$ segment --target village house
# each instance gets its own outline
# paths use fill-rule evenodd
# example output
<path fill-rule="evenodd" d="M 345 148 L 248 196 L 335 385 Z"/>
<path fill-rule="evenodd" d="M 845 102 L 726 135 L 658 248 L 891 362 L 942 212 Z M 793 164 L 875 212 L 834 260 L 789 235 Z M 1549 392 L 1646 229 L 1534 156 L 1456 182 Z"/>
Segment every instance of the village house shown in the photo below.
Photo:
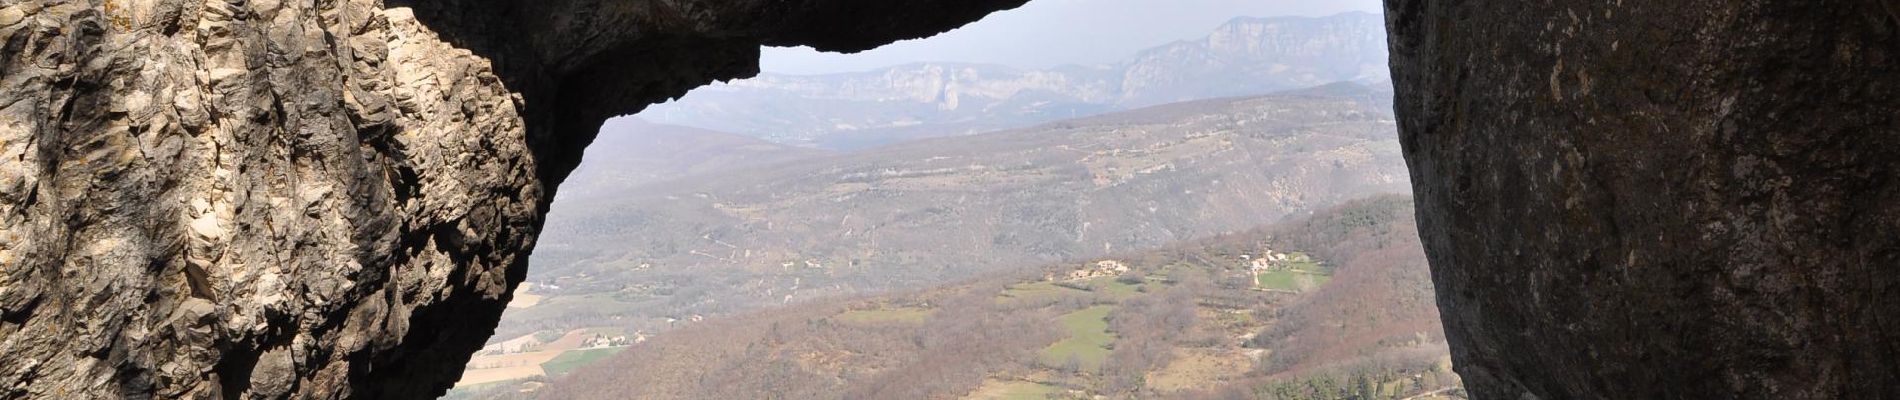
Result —
<path fill-rule="evenodd" d="M 1102 260 L 1094 263 L 1092 268 L 1086 268 L 1070 271 L 1067 277 L 1068 280 L 1084 280 L 1102 277 L 1108 277 L 1119 276 L 1130 271 L 1132 269 L 1121 261 L 1115 260 Z"/>

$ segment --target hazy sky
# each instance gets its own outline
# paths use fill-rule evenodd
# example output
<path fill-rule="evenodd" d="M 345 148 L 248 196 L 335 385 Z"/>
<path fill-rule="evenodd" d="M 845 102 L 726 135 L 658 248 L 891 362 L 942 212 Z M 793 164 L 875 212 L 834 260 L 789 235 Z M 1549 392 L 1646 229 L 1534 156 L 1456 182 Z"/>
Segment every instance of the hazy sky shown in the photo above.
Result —
<path fill-rule="evenodd" d="M 858 71 L 914 62 L 941 61 L 996 63 L 1029 68 L 1040 68 L 1063 64 L 1092 64 L 1114 62 L 1142 49 L 1185 39 L 1200 38 L 1225 21 L 1242 16 L 1320 16 L 1350 11 L 1380 12 L 1380 0 L 1033 0 L 1018 9 L 996 13 L 960 29 L 929 38 L 900 42 L 862 53 L 847 55 L 818 52 L 805 47 L 765 49 L 760 68 L 771 73 L 806 74 Z"/>

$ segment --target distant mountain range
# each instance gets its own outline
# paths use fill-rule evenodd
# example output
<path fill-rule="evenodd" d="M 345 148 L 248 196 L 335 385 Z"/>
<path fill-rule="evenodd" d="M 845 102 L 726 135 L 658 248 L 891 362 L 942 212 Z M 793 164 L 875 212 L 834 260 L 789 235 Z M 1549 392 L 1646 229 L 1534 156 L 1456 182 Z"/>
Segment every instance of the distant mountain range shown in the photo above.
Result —
<path fill-rule="evenodd" d="M 782 143 L 833 149 L 853 149 L 913 139 L 978 133 L 1158 104 L 1222 97 L 1261 94 L 1343 81 L 1382 85 L 1389 80 L 1382 16 L 1365 13 L 1350 13 L 1324 17 L 1239 18 L 1222 25 L 1206 37 L 1147 49 L 1117 64 L 1029 70 L 989 64 L 928 63 L 905 65 L 864 72 L 805 76 L 771 74 L 698 89 L 680 100 L 651 107 L 639 115 L 654 122 L 732 132 Z"/>
<path fill-rule="evenodd" d="M 1369 194 L 1410 192 L 1390 108 L 1390 93 L 1350 83 L 1269 95 L 1175 103 L 969 137 L 929 139 L 842 154 L 816 155 L 754 142 L 743 155 L 663 151 L 670 158 L 733 160 L 783 156 L 791 161 L 740 167 L 705 164 L 703 174 L 665 182 L 630 184 L 585 171 L 563 189 L 534 254 L 530 279 L 548 299 L 531 308 L 510 311 L 497 338 L 548 327 L 659 323 L 660 317 L 737 311 L 817 297 L 934 284 L 1007 268 L 1160 246 L 1280 221 Z M 621 170 L 606 163 L 658 164 L 595 148 L 585 165 Z"/>

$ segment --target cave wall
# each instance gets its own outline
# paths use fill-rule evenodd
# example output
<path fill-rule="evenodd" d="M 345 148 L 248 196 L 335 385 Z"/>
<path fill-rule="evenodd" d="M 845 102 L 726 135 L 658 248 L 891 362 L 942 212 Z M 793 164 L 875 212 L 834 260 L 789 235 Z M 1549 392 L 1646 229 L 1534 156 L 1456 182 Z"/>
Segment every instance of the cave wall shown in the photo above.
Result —
<path fill-rule="evenodd" d="M 1662 398 L 1871 399 L 1900 395 L 1900 391 L 1900 200 L 1900 2 L 1871 0 L 1471 1 L 1386 0 L 1402 140 L 1416 189 L 1418 214 L 1456 367 L 1478 399 L 1658 399 Z"/>
<path fill-rule="evenodd" d="M 1026 0 L 517 0 L 319 0 L 302 3 L 273 0 L 0 0 L 0 361 L 0 398 L 422 398 L 445 391 L 490 332 L 520 279 L 555 186 L 574 167 L 602 121 L 712 81 L 754 75 L 759 44 L 806 45 L 847 52 L 947 30 Z"/>

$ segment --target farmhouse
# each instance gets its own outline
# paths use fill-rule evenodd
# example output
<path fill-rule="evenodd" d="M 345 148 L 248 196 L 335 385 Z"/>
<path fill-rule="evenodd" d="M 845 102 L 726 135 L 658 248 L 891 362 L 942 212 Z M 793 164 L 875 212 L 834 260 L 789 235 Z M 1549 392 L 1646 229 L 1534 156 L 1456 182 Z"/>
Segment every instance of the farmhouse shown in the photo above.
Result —
<path fill-rule="evenodd" d="M 1070 272 L 1068 276 L 1068 280 L 1083 280 L 1101 277 L 1108 277 L 1119 276 L 1130 271 L 1132 269 L 1121 261 L 1115 260 L 1102 260 L 1094 263 L 1092 269 L 1087 267 Z"/>

